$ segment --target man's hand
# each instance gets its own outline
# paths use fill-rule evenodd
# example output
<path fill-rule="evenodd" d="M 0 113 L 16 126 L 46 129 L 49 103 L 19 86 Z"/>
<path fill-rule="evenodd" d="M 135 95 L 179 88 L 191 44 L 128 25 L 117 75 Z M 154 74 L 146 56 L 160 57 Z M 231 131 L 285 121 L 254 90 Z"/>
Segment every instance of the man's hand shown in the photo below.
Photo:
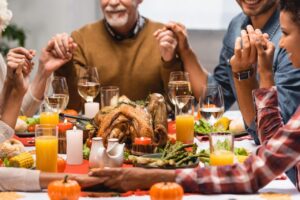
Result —
<path fill-rule="evenodd" d="M 232 71 L 234 72 L 238 72 L 242 71 L 247 70 L 254 64 L 256 64 L 257 60 L 257 51 L 255 45 L 256 34 L 252 26 L 248 24 L 247 28 L 247 32 L 246 30 L 242 30 L 241 33 L 241 37 L 236 38 L 235 45 L 234 54 L 230 60 L 230 63 L 232 67 Z"/>
<path fill-rule="evenodd" d="M 185 26 L 179 23 L 174 22 L 170 22 L 165 26 L 169 29 L 173 31 L 172 32 L 175 34 L 178 44 L 178 52 L 181 56 L 186 52 L 190 51 L 190 46 L 188 40 L 188 36 L 187 31 Z"/>
<path fill-rule="evenodd" d="M 163 60 L 167 62 L 172 60 L 175 56 L 176 53 L 177 41 L 173 32 L 165 27 L 161 29 L 158 29 L 154 34 L 154 36 L 158 42 L 161 55 L 163 59 Z"/>
<path fill-rule="evenodd" d="M 45 76 L 50 76 L 52 72 L 53 72 L 67 62 L 71 60 L 74 50 L 77 46 L 77 45 L 69 35 L 65 33 L 61 33 L 63 34 L 58 34 L 49 41 L 47 47 L 43 49 L 39 60 L 40 64 L 39 69 L 43 72 L 41 73 L 47 75 Z"/>
<path fill-rule="evenodd" d="M 264 34 L 258 29 L 255 30 L 256 34 L 256 40 L 255 44 L 257 51 L 258 57 L 257 66 L 257 70 L 260 76 L 260 88 L 269 88 L 273 86 L 274 85 L 273 70 L 272 65 L 273 67 L 273 59 L 275 48 L 274 44 L 268 40 L 268 35 Z"/>

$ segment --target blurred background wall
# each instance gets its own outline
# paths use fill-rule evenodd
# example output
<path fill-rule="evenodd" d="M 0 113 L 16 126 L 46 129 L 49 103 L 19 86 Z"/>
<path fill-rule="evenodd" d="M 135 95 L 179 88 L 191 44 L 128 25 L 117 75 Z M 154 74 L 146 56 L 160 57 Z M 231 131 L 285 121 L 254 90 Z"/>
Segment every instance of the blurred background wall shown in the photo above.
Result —
<path fill-rule="evenodd" d="M 222 38 L 231 18 L 241 11 L 235 0 L 144 0 L 140 7 L 140 13 L 145 16 L 157 21 L 165 22 L 172 21 L 177 21 L 185 24 L 189 31 L 190 43 L 204 66 L 211 72 L 218 62 L 218 57 L 222 42 Z M 57 33 L 65 32 L 69 33 L 73 30 L 77 29 L 85 24 L 93 22 L 102 17 L 99 4 L 99 0 L 8 0 L 9 7 L 13 12 L 13 22 L 24 29 L 27 37 L 26 43 L 26 47 L 38 50 L 45 46 L 48 40 Z"/>

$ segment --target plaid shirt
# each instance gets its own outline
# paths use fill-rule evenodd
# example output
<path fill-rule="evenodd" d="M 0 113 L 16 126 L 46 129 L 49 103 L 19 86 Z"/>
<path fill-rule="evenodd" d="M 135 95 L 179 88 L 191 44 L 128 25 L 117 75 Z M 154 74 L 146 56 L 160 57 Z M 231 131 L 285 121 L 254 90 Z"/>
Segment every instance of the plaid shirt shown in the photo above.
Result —
<path fill-rule="evenodd" d="M 262 141 L 262 145 L 257 149 L 256 154 L 252 155 L 242 164 L 235 164 L 230 166 L 197 168 L 193 169 L 186 169 L 176 170 L 176 181 L 183 186 L 186 192 L 208 193 L 254 193 L 274 179 L 285 171 L 295 166 L 300 159 L 300 149 L 299 145 L 300 137 L 300 107 L 295 113 L 288 123 L 284 127 L 282 122 L 278 105 L 276 88 L 272 88 L 270 89 L 259 89 L 254 92 L 254 98 L 257 109 L 258 132 Z M 297 187 L 299 191 L 299 171 L 298 169 Z M 296 166 L 300 169 L 299 165 Z"/>

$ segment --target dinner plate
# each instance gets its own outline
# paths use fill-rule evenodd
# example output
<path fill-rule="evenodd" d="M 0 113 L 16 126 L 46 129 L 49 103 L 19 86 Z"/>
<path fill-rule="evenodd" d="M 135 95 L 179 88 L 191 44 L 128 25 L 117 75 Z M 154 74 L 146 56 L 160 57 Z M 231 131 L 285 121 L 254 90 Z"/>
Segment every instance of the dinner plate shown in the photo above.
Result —
<path fill-rule="evenodd" d="M 22 132 L 17 132 L 16 130 L 15 135 L 16 135 L 20 137 L 31 137 L 35 136 L 35 132 L 30 132 L 26 131 Z"/>
<path fill-rule="evenodd" d="M 158 166 L 154 166 L 147 164 L 134 163 L 133 166 L 138 167 L 147 168 L 151 168 L 168 169 L 172 169 L 189 168 L 194 168 L 198 166 L 199 164 L 199 159 L 197 159 L 196 162 L 193 163 L 189 165 L 182 165 L 178 167 L 174 166 L 167 165 L 167 166 L 160 167 Z M 140 157 L 150 158 L 154 158 L 158 159 L 160 158 L 162 154 L 160 153 L 157 153 L 153 154 L 148 154 Z"/>

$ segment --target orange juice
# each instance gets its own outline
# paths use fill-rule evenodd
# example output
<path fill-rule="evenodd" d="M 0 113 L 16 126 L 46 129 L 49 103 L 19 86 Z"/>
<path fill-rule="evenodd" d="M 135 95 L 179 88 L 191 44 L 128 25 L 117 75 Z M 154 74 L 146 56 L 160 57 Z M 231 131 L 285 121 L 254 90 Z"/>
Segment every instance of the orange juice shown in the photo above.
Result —
<path fill-rule="evenodd" d="M 36 137 L 35 141 L 36 151 L 36 168 L 44 172 L 56 172 L 57 170 L 57 163 L 58 145 L 58 141 L 57 137 L 53 136 L 38 136 L 40 137 Z"/>
<path fill-rule="evenodd" d="M 50 124 L 57 125 L 59 122 L 59 116 L 57 112 L 42 112 L 40 115 L 40 124 Z"/>
<path fill-rule="evenodd" d="M 185 143 L 193 143 L 194 137 L 194 116 L 192 115 L 177 115 L 176 118 L 176 140 Z"/>
<path fill-rule="evenodd" d="M 218 166 L 231 165 L 234 163 L 234 153 L 230 151 L 224 150 L 221 150 L 210 153 L 210 165 L 214 166 Z"/>

